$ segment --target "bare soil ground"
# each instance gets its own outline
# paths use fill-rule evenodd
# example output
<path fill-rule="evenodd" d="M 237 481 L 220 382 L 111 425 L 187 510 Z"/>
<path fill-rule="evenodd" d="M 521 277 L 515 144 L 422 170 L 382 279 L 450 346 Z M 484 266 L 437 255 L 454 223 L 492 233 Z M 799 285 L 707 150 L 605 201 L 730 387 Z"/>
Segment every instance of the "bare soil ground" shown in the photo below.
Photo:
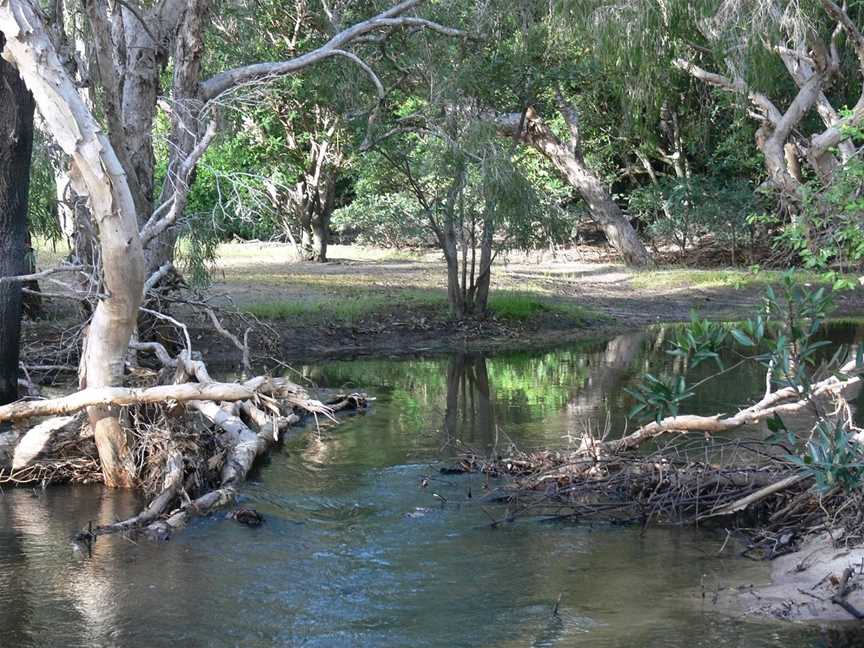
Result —
<path fill-rule="evenodd" d="M 630 271 L 594 246 L 551 254 L 547 252 L 515 255 L 499 260 L 493 270 L 493 291 L 538 302 L 544 306 L 526 316 L 495 315 L 488 321 L 450 322 L 445 299 L 446 275 L 439 253 L 409 254 L 349 246 L 332 246 L 328 264 L 293 261 L 291 247 L 267 242 L 223 245 L 212 289 L 242 310 L 249 310 L 270 323 L 280 338 L 279 352 L 286 361 L 339 356 L 416 354 L 457 349 L 524 348 L 553 345 L 574 339 L 633 329 L 656 323 L 686 321 L 693 309 L 711 319 L 726 320 L 747 317 L 760 302 L 766 283 L 778 278 L 776 273 L 751 273 L 745 270 L 693 270 L 671 269 L 642 273 Z M 838 316 L 864 315 L 864 291 L 858 290 L 835 294 Z M 210 333 L 206 327 L 199 332 L 205 339 Z"/>

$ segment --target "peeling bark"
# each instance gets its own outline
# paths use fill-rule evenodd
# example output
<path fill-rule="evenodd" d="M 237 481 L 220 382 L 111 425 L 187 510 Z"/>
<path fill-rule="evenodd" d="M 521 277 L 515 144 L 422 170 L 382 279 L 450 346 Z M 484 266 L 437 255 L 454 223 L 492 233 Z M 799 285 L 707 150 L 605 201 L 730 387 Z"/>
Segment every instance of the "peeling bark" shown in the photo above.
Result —
<path fill-rule="evenodd" d="M 143 251 L 138 233 L 135 207 L 124 170 L 111 145 L 86 105 L 59 59 L 40 17 L 28 0 L 10 0 L 0 6 L 0 28 L 7 40 L 3 58 L 15 65 L 30 90 L 46 124 L 59 145 L 71 159 L 71 175 L 86 188 L 91 212 L 97 224 L 103 268 L 103 283 L 107 296 L 99 301 L 90 324 L 81 364 L 81 386 L 108 387 L 121 384 L 127 346 L 134 329 L 144 281 Z M 88 409 L 106 482 L 109 486 L 132 486 L 134 479 L 129 467 L 129 441 L 115 409 L 109 406 L 93 406 Z"/>

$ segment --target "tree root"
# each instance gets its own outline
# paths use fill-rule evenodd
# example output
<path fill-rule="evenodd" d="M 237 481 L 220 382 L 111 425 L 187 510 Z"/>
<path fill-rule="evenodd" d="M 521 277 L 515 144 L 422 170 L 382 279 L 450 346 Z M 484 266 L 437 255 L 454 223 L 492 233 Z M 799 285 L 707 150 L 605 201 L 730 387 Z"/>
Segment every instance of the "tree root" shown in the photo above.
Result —
<path fill-rule="evenodd" d="M 122 408 L 139 457 L 137 482 L 157 493 L 146 508 L 133 517 L 78 534 L 87 540 L 103 534 L 144 532 L 154 538 L 165 539 L 196 516 L 205 515 L 232 501 L 255 462 L 279 441 L 290 426 L 300 423 L 308 415 L 335 421 L 336 412 L 365 409 L 367 400 L 365 393 L 335 394 L 326 404 L 311 398 L 303 388 L 284 379 L 259 376 L 241 383 L 225 383 L 213 381 L 204 363 L 185 350 L 173 359 L 159 342 L 137 343 L 136 349 L 154 353 L 166 369 L 160 375 L 174 383 L 147 387 L 86 389 L 61 398 L 36 401 L 20 401 L 0 408 L 0 422 L 40 416 L 74 413 L 96 404 Z M 81 429 L 81 418 L 61 417 L 43 422 L 21 437 L 15 450 L 16 468 L 8 473 L 0 472 L 0 483 L 20 483 L 49 480 L 99 480 L 99 465 L 94 452 L 85 459 L 80 455 L 60 458 L 52 444 L 52 432 L 68 428 L 73 419 Z M 93 445 L 92 436 L 87 434 L 79 440 Z"/>

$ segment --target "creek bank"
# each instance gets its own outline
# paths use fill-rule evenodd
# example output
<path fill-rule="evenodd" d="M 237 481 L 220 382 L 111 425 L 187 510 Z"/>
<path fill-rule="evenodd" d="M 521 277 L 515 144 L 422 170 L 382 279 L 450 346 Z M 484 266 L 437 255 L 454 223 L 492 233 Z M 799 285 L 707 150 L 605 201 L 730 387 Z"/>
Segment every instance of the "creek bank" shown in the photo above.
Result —
<path fill-rule="evenodd" d="M 609 337 L 654 325 L 687 322 L 695 309 L 703 317 L 717 321 L 733 321 L 751 316 L 755 307 L 763 302 L 762 288 L 727 288 L 664 292 L 626 290 L 624 294 L 587 291 L 573 296 L 560 295 L 547 300 L 553 307 L 520 319 L 494 317 L 484 320 L 450 321 L 445 306 L 437 307 L 400 302 L 398 290 L 393 293 L 394 306 L 347 322 L 330 320 L 324 315 L 312 313 L 301 318 L 284 318 L 262 321 L 270 330 L 268 334 L 251 336 L 250 341 L 256 356 L 276 358 L 288 362 L 310 362 L 329 359 L 349 359 L 363 357 L 399 357 L 463 352 L 538 351 L 552 349 L 575 341 Z M 194 328 L 195 337 L 208 362 L 229 366 L 237 361 L 236 352 L 205 322 Z M 855 292 L 836 295 L 835 317 L 852 318 L 864 316 L 864 296 Z M 556 303 L 564 306 L 584 308 L 584 315 L 573 315 L 554 309 Z"/>
<path fill-rule="evenodd" d="M 545 313 L 524 321 L 500 319 L 449 321 L 445 314 L 419 309 L 412 311 L 403 311 L 396 315 L 383 313 L 348 324 L 323 321 L 299 324 L 290 320 L 277 320 L 266 323 L 278 336 L 276 340 L 259 335 L 250 337 L 253 354 L 259 357 L 273 357 L 288 362 L 307 362 L 365 357 L 394 357 L 435 355 L 458 352 L 539 351 L 557 347 L 578 340 L 608 337 L 631 330 L 610 318 L 598 317 L 577 318 L 555 313 Z M 238 360 L 236 351 L 226 346 L 216 332 L 205 326 L 192 328 L 197 343 L 203 350 L 208 362 L 228 367 Z"/>
<path fill-rule="evenodd" d="M 780 556 L 770 563 L 770 583 L 742 586 L 722 591 L 716 604 L 730 612 L 755 617 L 788 621 L 825 623 L 830 622 L 855 622 L 856 612 L 864 613 L 864 588 L 861 583 L 864 572 L 864 547 L 845 548 L 837 546 L 828 532 L 808 538 L 796 552 Z M 844 583 L 844 571 L 852 570 L 848 581 Z M 845 595 L 840 598 L 840 588 L 845 585 Z"/>

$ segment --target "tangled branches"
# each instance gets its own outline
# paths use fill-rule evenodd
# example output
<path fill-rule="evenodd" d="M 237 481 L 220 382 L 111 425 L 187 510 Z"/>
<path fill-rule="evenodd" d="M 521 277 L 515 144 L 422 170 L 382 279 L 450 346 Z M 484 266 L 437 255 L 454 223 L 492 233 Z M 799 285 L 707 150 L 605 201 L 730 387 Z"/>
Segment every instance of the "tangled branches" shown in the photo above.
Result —
<path fill-rule="evenodd" d="M 515 451 L 505 456 L 486 460 L 471 451 L 460 456 L 460 469 L 479 472 L 498 478 L 506 478 L 506 483 L 492 491 L 486 498 L 508 503 L 508 518 L 530 515 L 573 520 L 587 518 L 623 523 L 636 523 L 644 526 L 650 523 L 669 524 L 691 523 L 705 520 L 742 499 L 793 474 L 784 464 L 765 458 L 767 449 L 757 442 L 731 441 L 708 445 L 676 443 L 647 454 L 635 453 L 588 455 L 582 450 L 560 452 L 544 451 L 530 453 Z M 763 458 L 761 464 L 736 464 L 746 455 Z"/>
<path fill-rule="evenodd" d="M 746 555 L 768 559 L 796 550 L 802 540 L 810 534 L 827 529 L 834 530 L 837 544 L 856 545 L 864 541 L 864 495 L 858 493 L 848 496 L 838 487 L 824 494 L 812 488 L 814 479 L 800 473 L 794 466 L 778 457 L 770 445 L 759 441 L 732 440 L 705 443 L 677 441 L 647 454 L 628 452 L 617 455 L 588 456 L 582 451 L 515 451 L 489 458 L 470 450 L 459 455 L 457 470 L 484 474 L 501 482 L 486 495 L 485 500 L 506 505 L 503 522 L 529 517 L 551 520 L 598 520 L 617 524 L 660 525 L 709 524 L 736 513 L 736 526 L 747 540 Z"/>

